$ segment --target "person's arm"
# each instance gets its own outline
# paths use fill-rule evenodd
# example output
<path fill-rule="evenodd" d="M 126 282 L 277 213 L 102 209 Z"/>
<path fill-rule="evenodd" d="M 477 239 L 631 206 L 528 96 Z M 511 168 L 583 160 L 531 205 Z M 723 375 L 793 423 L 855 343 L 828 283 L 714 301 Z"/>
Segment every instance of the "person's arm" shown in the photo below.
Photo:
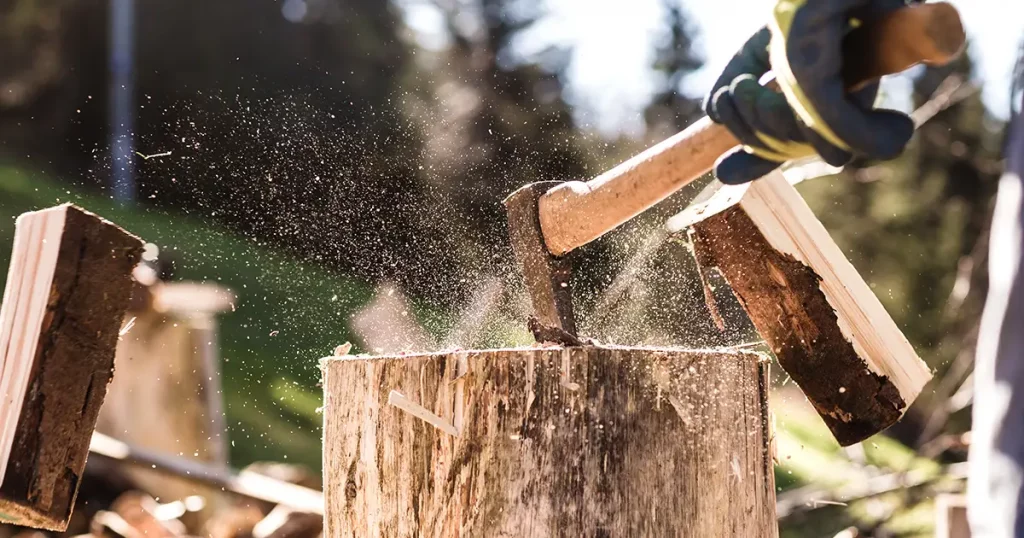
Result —
<path fill-rule="evenodd" d="M 904 0 L 778 0 L 771 22 L 744 45 L 720 76 L 705 103 L 705 110 L 713 121 L 724 124 L 744 145 L 721 160 L 716 167 L 716 175 L 724 183 L 744 183 L 761 177 L 786 161 L 816 154 L 835 167 L 845 165 L 855 156 L 876 159 L 888 159 L 900 155 L 913 133 L 913 122 L 906 114 L 874 108 L 878 87 L 877 83 L 851 95 L 846 92 L 842 74 L 842 42 L 847 33 L 860 24 L 906 6 Z M 759 80 L 769 69 L 775 74 L 782 93 L 760 85 Z"/>

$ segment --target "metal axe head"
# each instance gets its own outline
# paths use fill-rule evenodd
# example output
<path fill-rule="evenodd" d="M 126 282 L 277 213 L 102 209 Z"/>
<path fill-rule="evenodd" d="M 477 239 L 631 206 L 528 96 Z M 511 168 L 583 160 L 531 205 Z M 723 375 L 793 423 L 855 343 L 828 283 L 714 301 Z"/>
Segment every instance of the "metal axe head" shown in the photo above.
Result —
<path fill-rule="evenodd" d="M 535 315 L 539 322 L 546 326 L 558 328 L 574 336 L 577 332 L 572 303 L 570 282 L 572 271 L 568 258 L 553 256 L 546 245 L 539 218 L 538 203 L 541 196 L 560 182 L 539 182 L 522 187 L 505 199 L 504 203 L 507 209 L 509 233 L 512 245 L 523 274 Z"/>

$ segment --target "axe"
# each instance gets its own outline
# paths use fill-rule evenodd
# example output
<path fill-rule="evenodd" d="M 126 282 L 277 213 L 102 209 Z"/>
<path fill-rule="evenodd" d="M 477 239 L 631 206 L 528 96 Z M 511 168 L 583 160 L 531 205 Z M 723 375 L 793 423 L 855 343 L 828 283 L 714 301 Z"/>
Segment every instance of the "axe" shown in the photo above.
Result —
<path fill-rule="evenodd" d="M 508 214 L 510 239 L 525 280 L 536 318 L 543 325 L 576 337 L 570 282 L 573 267 L 566 254 L 595 240 L 651 207 L 711 170 L 717 159 L 740 143 L 725 127 L 703 118 L 685 130 L 588 182 L 539 182 L 522 187 L 504 200 Z M 844 79 L 849 90 L 855 90 L 886 75 L 897 73 L 920 63 L 938 66 L 947 64 L 957 58 L 964 48 L 966 37 L 958 12 L 952 5 L 943 2 L 902 8 L 855 30 L 844 40 Z M 857 431 L 858 440 L 890 426 L 892 422 L 872 424 L 870 432 Z M 850 444 L 853 439 L 832 429 L 842 444 Z"/>

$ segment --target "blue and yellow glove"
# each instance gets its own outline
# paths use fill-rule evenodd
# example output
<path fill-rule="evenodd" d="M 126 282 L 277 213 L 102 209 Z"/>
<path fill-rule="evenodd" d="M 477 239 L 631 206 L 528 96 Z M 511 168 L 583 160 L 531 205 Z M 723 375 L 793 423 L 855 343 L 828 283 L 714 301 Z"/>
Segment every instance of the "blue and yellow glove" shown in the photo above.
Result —
<path fill-rule="evenodd" d="M 845 92 L 842 73 L 842 42 L 847 33 L 859 23 L 906 6 L 904 0 L 778 0 L 771 23 L 751 37 L 726 67 L 705 103 L 705 111 L 714 122 L 724 124 L 744 145 L 720 159 L 715 172 L 722 183 L 739 184 L 760 178 L 787 161 L 817 154 L 832 166 L 844 166 L 855 156 L 882 160 L 894 158 L 901 153 L 914 133 L 913 121 L 905 114 L 895 111 L 873 109 L 879 86 L 874 84 L 852 94 Z M 761 85 L 758 80 L 769 71 L 774 71 L 781 93 Z"/>

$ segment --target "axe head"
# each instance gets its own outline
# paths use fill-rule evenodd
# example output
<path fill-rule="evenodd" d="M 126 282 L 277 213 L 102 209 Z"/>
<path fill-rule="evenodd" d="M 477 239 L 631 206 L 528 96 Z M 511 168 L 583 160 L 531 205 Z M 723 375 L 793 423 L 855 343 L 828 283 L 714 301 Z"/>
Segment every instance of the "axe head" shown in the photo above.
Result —
<path fill-rule="evenodd" d="M 504 200 L 508 215 L 508 224 L 510 239 L 526 285 L 537 320 L 543 325 L 560 329 L 576 337 L 577 333 L 572 304 L 570 282 L 572 271 L 568 258 L 553 256 L 546 245 L 539 218 L 538 203 L 541 196 L 560 183 L 556 182 L 540 182 L 524 186 Z"/>

